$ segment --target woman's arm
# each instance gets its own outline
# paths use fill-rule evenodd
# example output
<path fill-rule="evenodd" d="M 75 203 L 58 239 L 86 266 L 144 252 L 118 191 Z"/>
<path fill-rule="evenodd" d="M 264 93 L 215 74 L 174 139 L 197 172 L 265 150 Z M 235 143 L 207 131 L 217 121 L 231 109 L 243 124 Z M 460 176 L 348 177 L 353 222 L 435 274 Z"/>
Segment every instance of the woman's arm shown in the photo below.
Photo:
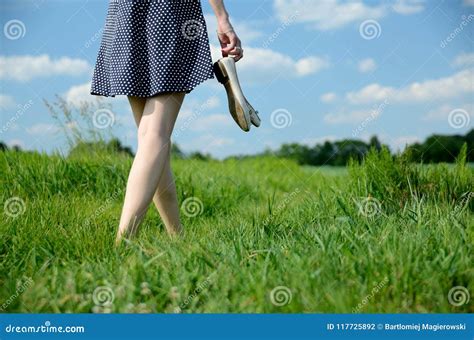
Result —
<path fill-rule="evenodd" d="M 234 30 L 231 24 L 229 19 L 229 15 L 225 8 L 223 0 L 208 0 L 216 16 L 217 22 L 217 32 L 221 47 L 222 56 L 225 57 L 231 55 L 235 56 L 235 61 L 240 60 L 243 56 L 243 50 L 241 46 L 241 42 Z"/>

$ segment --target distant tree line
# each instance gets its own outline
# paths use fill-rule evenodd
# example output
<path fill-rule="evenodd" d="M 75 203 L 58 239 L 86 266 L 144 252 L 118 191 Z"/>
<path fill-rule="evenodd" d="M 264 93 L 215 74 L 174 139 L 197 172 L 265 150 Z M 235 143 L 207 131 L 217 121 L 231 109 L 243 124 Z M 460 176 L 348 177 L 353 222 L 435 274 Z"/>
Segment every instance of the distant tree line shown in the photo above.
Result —
<path fill-rule="evenodd" d="M 96 153 L 118 154 L 127 156 L 134 157 L 134 154 L 129 146 L 124 146 L 118 138 L 114 137 L 107 142 L 102 140 L 91 142 L 82 141 L 78 142 L 73 146 L 69 152 L 68 156 L 73 157 L 76 155 L 90 155 Z"/>
<path fill-rule="evenodd" d="M 300 164 L 315 165 L 328 165 L 341 166 L 346 165 L 350 158 L 362 160 L 371 148 L 381 150 L 383 145 L 380 142 L 376 136 L 373 136 L 368 143 L 360 140 L 347 139 L 333 142 L 327 141 L 321 144 L 317 144 L 311 147 L 311 146 L 295 143 L 287 144 L 283 144 L 278 150 L 274 151 L 267 150 L 264 154 L 272 153 L 279 157 L 294 159 Z"/>
<path fill-rule="evenodd" d="M 474 162 L 474 128 L 464 136 L 460 135 L 444 136 L 446 135 L 433 135 L 429 137 L 422 143 L 415 143 L 411 145 L 404 151 L 410 155 L 412 161 L 428 163 L 432 163 L 445 162 L 450 163 L 454 161 L 460 150 L 465 142 L 467 145 L 467 155 L 466 160 L 469 162 Z"/>
<path fill-rule="evenodd" d="M 372 147 L 379 151 L 383 147 L 389 147 L 381 144 L 377 137 L 373 136 L 368 143 L 358 140 L 346 139 L 333 142 L 327 141 L 323 143 L 312 146 L 297 143 L 283 144 L 280 148 L 275 151 L 267 150 L 263 154 L 273 154 L 279 157 L 294 159 L 300 164 L 315 165 L 332 165 L 337 166 L 346 165 L 350 159 L 362 160 Z M 407 146 L 403 152 L 412 162 L 435 163 L 444 162 L 453 163 L 465 142 L 467 145 L 467 162 L 474 162 L 474 129 L 464 135 L 454 135 L 450 136 L 442 135 L 433 135 L 429 137 L 422 143 L 415 143 Z"/>
<path fill-rule="evenodd" d="M 3 151 L 11 149 L 12 150 L 17 151 L 21 151 L 21 147 L 18 145 L 13 145 L 13 146 L 9 148 L 7 144 L 6 144 L 1 141 L 0 142 L 0 151 Z"/>
<path fill-rule="evenodd" d="M 367 143 L 360 140 L 346 139 L 332 142 L 328 141 L 310 146 L 304 144 L 294 143 L 284 144 L 275 151 L 267 150 L 260 154 L 249 156 L 233 156 L 228 158 L 242 158 L 264 156 L 269 155 L 296 160 L 299 164 L 312 165 L 327 165 L 342 166 L 347 164 L 350 159 L 362 160 L 371 148 L 381 151 L 382 147 L 388 147 L 380 142 L 377 137 L 373 135 Z M 403 152 L 412 162 L 434 163 L 445 162 L 449 163 L 454 162 L 464 144 L 467 146 L 467 162 L 474 162 L 474 128 L 465 135 L 433 135 L 429 137 L 422 143 L 415 143 L 407 146 Z M 212 155 L 199 152 L 186 153 L 181 150 L 178 145 L 173 143 L 171 152 L 174 157 L 184 159 L 212 160 Z M 108 151 L 130 155 L 132 158 L 134 155 L 130 148 L 123 146 L 118 138 L 112 138 L 104 147 Z M 84 148 L 93 150 L 95 143 L 82 143 L 71 150 L 71 154 Z M 10 149 L 7 145 L 0 141 L 0 151 Z M 21 151 L 20 146 L 12 146 L 12 150 Z"/>
<path fill-rule="evenodd" d="M 371 148 L 379 150 L 387 145 L 382 145 L 376 136 L 373 136 L 368 143 L 358 140 L 347 139 L 333 142 L 327 141 L 321 144 L 310 146 L 296 143 L 284 144 L 275 151 L 266 150 L 264 154 L 272 154 L 286 158 L 295 159 L 299 164 L 316 165 L 333 165 L 337 166 L 346 165 L 350 159 L 362 160 Z M 474 162 L 474 129 L 464 135 L 433 135 L 429 137 L 422 143 L 415 143 L 407 146 L 403 153 L 413 162 L 433 163 L 446 162 L 450 163 L 454 162 L 464 143 L 467 145 L 467 162 Z"/>
<path fill-rule="evenodd" d="M 171 153 L 173 157 L 174 157 L 182 159 L 186 159 L 207 160 L 213 160 L 213 156 L 208 153 L 204 153 L 197 151 L 186 153 L 179 148 L 178 144 L 172 143 Z"/>

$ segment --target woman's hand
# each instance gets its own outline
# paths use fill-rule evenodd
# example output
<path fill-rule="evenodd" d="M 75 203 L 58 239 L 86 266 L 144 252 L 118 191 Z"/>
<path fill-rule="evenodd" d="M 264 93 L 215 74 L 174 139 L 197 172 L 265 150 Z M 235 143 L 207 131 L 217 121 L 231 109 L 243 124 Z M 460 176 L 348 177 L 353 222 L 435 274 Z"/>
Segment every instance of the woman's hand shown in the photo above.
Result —
<path fill-rule="evenodd" d="M 221 47 L 222 56 L 225 57 L 230 56 L 234 56 L 234 59 L 237 63 L 243 56 L 243 51 L 240 40 L 234 30 L 229 20 L 218 21 L 218 27 L 217 32 Z"/>
<path fill-rule="evenodd" d="M 229 20 L 229 16 L 225 8 L 223 0 L 209 0 L 211 7 L 212 7 L 217 19 L 217 30 L 218 38 L 220 42 L 222 55 L 224 57 L 230 56 L 234 56 L 234 60 L 237 62 L 239 60 L 243 57 L 243 51 L 240 40 L 234 31 L 232 26 Z"/>

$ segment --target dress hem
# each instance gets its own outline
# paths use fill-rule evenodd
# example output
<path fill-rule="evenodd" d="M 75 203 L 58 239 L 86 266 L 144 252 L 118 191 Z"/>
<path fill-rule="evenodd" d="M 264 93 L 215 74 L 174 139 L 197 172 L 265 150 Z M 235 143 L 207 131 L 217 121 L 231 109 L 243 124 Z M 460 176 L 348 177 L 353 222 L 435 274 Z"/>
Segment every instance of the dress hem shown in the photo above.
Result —
<path fill-rule="evenodd" d="M 148 98 L 153 97 L 160 94 L 164 93 L 181 92 L 185 92 L 187 95 L 199 85 L 210 79 L 215 79 L 215 75 L 211 75 L 210 77 L 204 78 L 197 83 L 193 86 L 184 88 L 167 90 L 161 89 L 163 90 L 157 90 L 149 94 L 144 95 L 142 94 L 139 95 L 135 93 L 123 91 L 118 91 L 113 93 L 109 92 L 90 91 L 90 95 L 100 96 L 107 97 L 114 97 L 118 95 L 135 96 L 133 97 Z"/>

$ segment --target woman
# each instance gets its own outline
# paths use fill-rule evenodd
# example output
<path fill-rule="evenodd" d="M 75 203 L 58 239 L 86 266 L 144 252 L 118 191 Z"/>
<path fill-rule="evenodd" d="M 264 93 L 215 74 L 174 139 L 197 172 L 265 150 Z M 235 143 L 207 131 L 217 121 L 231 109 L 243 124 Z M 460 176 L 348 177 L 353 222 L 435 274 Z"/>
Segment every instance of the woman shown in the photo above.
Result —
<path fill-rule="evenodd" d="M 183 230 L 180 220 L 176 189 L 170 165 L 170 139 L 176 119 L 186 93 L 191 92 L 194 87 L 207 79 L 214 78 L 207 30 L 202 11 L 200 0 L 110 0 L 104 31 L 92 80 L 90 94 L 104 96 L 127 95 L 138 129 L 138 148 L 129 174 L 124 202 L 115 243 L 119 244 L 123 237 L 129 237 L 134 235 L 148 208 L 149 204 L 153 201 L 170 235 L 179 235 Z M 217 32 L 223 56 L 233 56 L 237 62 L 243 57 L 241 43 L 233 29 L 222 0 L 209 0 L 217 19 Z"/>

